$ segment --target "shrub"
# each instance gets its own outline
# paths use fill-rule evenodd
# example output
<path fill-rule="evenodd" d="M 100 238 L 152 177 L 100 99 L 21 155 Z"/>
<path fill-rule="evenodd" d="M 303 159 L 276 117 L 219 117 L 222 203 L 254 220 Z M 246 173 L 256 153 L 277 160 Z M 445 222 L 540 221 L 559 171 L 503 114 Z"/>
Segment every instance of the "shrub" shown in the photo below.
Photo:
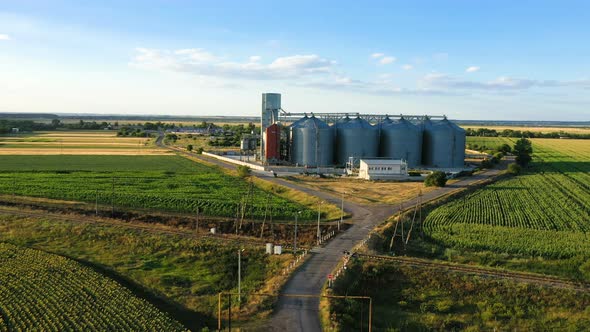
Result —
<path fill-rule="evenodd" d="M 194 145 L 191 144 L 187 145 L 186 149 L 188 150 L 186 151 L 190 151 L 189 152 L 193 150 L 193 146 Z"/>
<path fill-rule="evenodd" d="M 196 151 L 197 154 L 202 154 L 204 151 L 205 150 L 201 147 L 199 147 Z"/>
<path fill-rule="evenodd" d="M 503 152 L 501 153 L 507 154 L 512 152 L 512 148 L 507 144 L 502 144 L 498 149 L 498 151 Z"/>
<path fill-rule="evenodd" d="M 251 172 L 251 169 L 247 166 L 243 165 L 239 165 L 237 168 L 237 172 L 239 177 L 244 178 L 249 176 Z"/>
<path fill-rule="evenodd" d="M 481 164 L 481 168 L 493 168 L 493 162 L 489 159 L 484 159 Z"/>
<path fill-rule="evenodd" d="M 517 164 L 513 163 L 509 165 L 507 171 L 508 169 L 508 173 L 515 175 L 518 175 L 521 171 L 521 166 Z"/>
<path fill-rule="evenodd" d="M 447 180 L 446 175 L 444 172 L 438 171 L 434 171 L 426 177 L 425 182 L 425 186 L 430 187 L 430 186 L 443 187 L 446 185 Z"/>

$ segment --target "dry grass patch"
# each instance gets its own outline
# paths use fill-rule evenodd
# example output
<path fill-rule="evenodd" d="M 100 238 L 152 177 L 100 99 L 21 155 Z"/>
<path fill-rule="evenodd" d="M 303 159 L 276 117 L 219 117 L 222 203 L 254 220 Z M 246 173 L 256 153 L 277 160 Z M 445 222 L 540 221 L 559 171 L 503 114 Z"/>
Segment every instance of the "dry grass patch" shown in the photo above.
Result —
<path fill-rule="evenodd" d="M 515 126 L 481 126 L 465 125 L 461 125 L 461 127 L 466 129 L 469 128 L 476 130 L 482 128 L 493 129 L 497 131 L 501 131 L 506 129 L 513 130 L 536 132 L 546 133 L 563 131 L 563 132 L 579 134 L 590 134 L 590 127 L 537 127 Z"/>
<path fill-rule="evenodd" d="M 433 188 L 424 187 L 423 182 L 400 182 L 370 181 L 352 178 L 335 178 L 327 179 L 305 176 L 295 176 L 288 179 L 308 187 L 330 193 L 338 197 L 345 191 L 345 199 L 362 204 L 395 204 L 417 196 L 422 191 L 423 193 L 433 190 Z"/>

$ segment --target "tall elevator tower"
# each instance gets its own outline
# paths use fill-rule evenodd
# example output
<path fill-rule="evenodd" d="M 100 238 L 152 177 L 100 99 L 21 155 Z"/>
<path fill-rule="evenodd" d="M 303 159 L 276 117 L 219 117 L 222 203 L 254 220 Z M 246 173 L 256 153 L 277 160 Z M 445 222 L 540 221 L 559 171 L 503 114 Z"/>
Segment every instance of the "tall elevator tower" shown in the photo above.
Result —
<path fill-rule="evenodd" d="M 281 94 L 277 93 L 262 93 L 261 130 L 260 158 L 264 163 L 266 160 L 265 154 L 266 136 L 266 129 L 278 121 L 279 111 L 281 108 Z"/>

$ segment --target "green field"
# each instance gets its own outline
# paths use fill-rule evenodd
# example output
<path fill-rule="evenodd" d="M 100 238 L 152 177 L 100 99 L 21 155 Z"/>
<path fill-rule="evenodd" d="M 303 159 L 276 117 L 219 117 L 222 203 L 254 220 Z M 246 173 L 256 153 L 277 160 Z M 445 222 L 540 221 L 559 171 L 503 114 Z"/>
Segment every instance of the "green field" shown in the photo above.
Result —
<path fill-rule="evenodd" d="M 565 258 L 579 255 L 590 258 L 590 142 L 580 140 L 533 139 L 534 156 L 533 163 L 522 175 L 501 180 L 478 190 L 466 196 L 453 200 L 429 213 L 424 222 L 424 228 L 427 235 L 437 243 L 456 248 L 486 250 L 551 258 Z M 490 138 L 495 143 L 498 138 Z"/>
<path fill-rule="evenodd" d="M 467 149 L 479 150 L 483 151 L 488 150 L 497 150 L 501 145 L 506 144 L 510 145 L 512 147 L 517 139 L 506 137 L 487 137 L 471 136 L 467 136 L 466 141 Z"/>
<path fill-rule="evenodd" d="M 242 292 L 247 293 L 257 291 L 264 287 L 267 281 L 280 275 L 280 271 L 292 260 L 292 254 L 265 256 L 263 245 L 241 244 L 225 240 L 197 239 L 176 234 L 157 231 L 149 232 L 124 225 L 84 224 L 74 222 L 0 215 L 0 241 L 24 247 L 36 248 L 84 261 L 128 279 L 146 290 L 155 297 L 164 298 L 174 305 L 180 306 L 179 320 L 190 323 L 191 329 L 214 325 L 217 306 L 217 294 L 222 291 L 237 291 L 237 250 L 241 248 L 245 249 L 242 255 Z M 77 277 L 54 274 L 56 282 L 66 283 L 69 278 L 73 283 Z M 250 297 L 243 296 L 244 303 L 249 303 Z"/>
<path fill-rule="evenodd" d="M 198 208 L 201 214 L 212 216 L 235 217 L 241 203 L 246 207 L 244 211 L 247 217 L 262 218 L 271 212 L 275 218 L 290 219 L 296 211 L 303 211 L 301 219 L 312 219 L 315 215 L 313 211 L 279 196 L 260 189 L 255 185 L 251 187 L 246 180 L 228 175 L 216 168 L 194 162 L 178 156 L 76 156 L 67 155 L 47 156 L 20 156 L 9 155 L 0 157 L 0 193 L 93 203 L 109 206 L 113 203 L 116 208 L 140 208 L 176 212 L 195 213 Z"/>
<path fill-rule="evenodd" d="M 16 246 L 0 242 L 0 331 L 40 331 L 91 330 L 180 331 L 185 330 L 182 325 L 144 300 L 139 298 L 118 283 L 70 259 L 36 250 Z"/>
<path fill-rule="evenodd" d="M 373 262 L 353 259 L 343 277 L 337 280 L 334 286 L 334 295 L 360 295 L 371 296 L 373 301 L 373 331 L 575 331 L 586 331 L 590 329 L 590 294 L 564 289 L 550 288 L 500 279 L 486 278 L 427 268 L 410 267 L 392 262 Z M 368 306 L 366 302 L 348 299 L 330 300 L 330 315 L 340 331 L 366 331 L 368 324 Z"/>

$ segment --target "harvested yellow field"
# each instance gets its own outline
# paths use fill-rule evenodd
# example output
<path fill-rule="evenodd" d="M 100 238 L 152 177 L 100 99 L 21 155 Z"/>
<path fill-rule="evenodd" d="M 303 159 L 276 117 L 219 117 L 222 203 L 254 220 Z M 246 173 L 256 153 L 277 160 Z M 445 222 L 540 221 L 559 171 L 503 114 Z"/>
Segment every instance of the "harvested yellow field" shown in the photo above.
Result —
<path fill-rule="evenodd" d="M 507 129 L 511 130 L 515 130 L 546 133 L 557 132 L 563 131 L 564 132 L 578 134 L 590 134 L 590 127 L 534 127 L 512 126 L 480 126 L 464 125 L 460 126 L 465 129 L 470 128 L 476 130 L 482 128 L 493 129 L 497 131 L 501 131 Z"/>
<path fill-rule="evenodd" d="M 36 149 L 13 149 L 15 148 L 5 149 L 0 146 L 0 155 L 162 155 L 171 154 L 171 152 L 167 150 L 157 149 L 144 149 L 140 150 L 134 149 L 69 149 L 65 148 L 61 149 L 52 148 Z"/>
<path fill-rule="evenodd" d="M 306 176 L 295 176 L 288 179 L 302 185 L 330 193 L 338 197 L 345 191 L 345 199 L 363 204 L 390 204 L 394 205 L 400 202 L 417 196 L 420 192 L 425 193 L 434 189 L 431 187 L 425 187 L 422 182 L 401 182 L 369 181 L 360 179 L 346 178 L 323 179 Z"/>
<path fill-rule="evenodd" d="M 153 144 L 154 138 L 138 137 L 120 137 L 116 136 L 116 132 L 110 131 L 69 131 L 65 132 L 39 132 L 24 134 L 4 136 L 0 136 L 0 155 L 154 155 L 169 154 L 170 152 L 164 149 L 160 149 Z"/>

